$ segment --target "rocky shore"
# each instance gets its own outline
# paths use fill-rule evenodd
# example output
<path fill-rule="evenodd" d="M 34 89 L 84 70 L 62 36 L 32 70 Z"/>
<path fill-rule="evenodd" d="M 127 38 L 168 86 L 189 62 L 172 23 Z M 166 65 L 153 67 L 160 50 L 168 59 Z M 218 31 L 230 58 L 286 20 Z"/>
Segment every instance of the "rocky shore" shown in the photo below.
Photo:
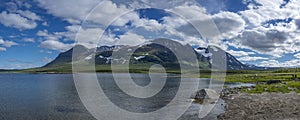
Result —
<path fill-rule="evenodd" d="M 218 120 L 300 120 L 300 94 L 294 92 L 288 93 L 269 93 L 255 94 L 243 93 L 241 89 L 251 89 L 254 87 L 250 87 L 244 88 L 237 87 L 235 88 L 224 88 L 221 92 L 220 98 L 225 101 L 224 107 L 225 113 L 218 115 Z M 191 96 L 194 100 L 195 103 L 199 103 L 203 105 L 215 103 L 218 98 L 219 94 L 213 90 L 209 89 L 203 89 L 198 91 L 193 95 Z"/>
<path fill-rule="evenodd" d="M 241 93 L 237 94 L 231 94 L 225 95 L 221 98 L 226 101 L 225 112 L 225 113 L 219 116 L 219 120 L 299 120 L 300 118 L 300 94 L 294 93 L 285 93 L 287 94 L 279 93 L 272 93 L 254 94 Z"/>

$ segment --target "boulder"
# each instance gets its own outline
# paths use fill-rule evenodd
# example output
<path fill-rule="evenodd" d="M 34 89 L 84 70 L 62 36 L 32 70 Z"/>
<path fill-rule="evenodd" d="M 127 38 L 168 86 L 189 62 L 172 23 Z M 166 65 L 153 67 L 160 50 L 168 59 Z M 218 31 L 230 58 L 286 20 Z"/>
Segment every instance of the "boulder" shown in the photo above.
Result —
<path fill-rule="evenodd" d="M 193 99 L 197 99 L 195 100 L 199 99 L 197 100 L 201 99 L 199 100 L 208 99 L 218 99 L 219 98 L 219 94 L 214 90 L 210 89 L 202 89 L 200 90 L 199 90 L 192 95 L 191 98 Z"/>

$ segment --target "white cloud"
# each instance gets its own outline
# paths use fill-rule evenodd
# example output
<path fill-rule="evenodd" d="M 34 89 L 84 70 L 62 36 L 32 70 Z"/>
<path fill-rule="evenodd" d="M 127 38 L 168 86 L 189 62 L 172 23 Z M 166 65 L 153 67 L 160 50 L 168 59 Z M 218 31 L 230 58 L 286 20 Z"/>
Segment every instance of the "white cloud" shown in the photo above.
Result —
<path fill-rule="evenodd" d="M 260 66 L 273 67 L 282 67 L 283 65 L 276 60 L 270 60 L 266 61 L 263 61 L 258 64 Z"/>
<path fill-rule="evenodd" d="M 30 20 L 27 18 L 21 16 L 21 15 L 14 13 L 9 13 L 5 11 L 4 11 L 0 13 L 0 24 L 1 22 L 4 26 L 9 27 L 13 27 L 19 29 L 32 29 L 37 27 L 37 23 L 34 21 Z"/>
<path fill-rule="evenodd" d="M 253 0 L 257 3 L 262 5 L 256 6 L 257 9 L 252 9 L 240 12 L 243 17 L 248 21 L 251 26 L 248 27 L 257 27 L 261 25 L 263 23 L 269 20 L 278 19 L 285 19 L 290 17 L 292 18 L 299 15 L 299 13 L 295 11 L 300 7 L 300 6 L 297 6 L 297 8 L 291 6 L 292 4 L 299 5 L 299 2 L 294 0 L 291 0 L 285 7 L 281 8 L 280 7 L 284 2 L 284 0 L 274 0 L 270 1 L 262 0 Z"/>
<path fill-rule="evenodd" d="M 300 31 L 300 16 L 298 11 L 300 8 L 299 0 L 292 0 L 281 9 L 280 6 L 284 0 L 267 1 L 263 0 L 252 0 L 263 6 L 257 6 L 253 4 L 249 4 L 249 10 L 242 11 L 238 13 L 228 12 L 222 11 L 216 14 L 207 14 L 206 9 L 191 2 L 181 1 L 169 2 L 157 1 L 158 3 L 149 0 L 137 1 L 124 1 L 124 3 L 131 3 L 127 6 L 120 4 L 122 1 L 115 0 L 114 2 L 105 0 L 100 5 L 101 7 L 94 9 L 94 13 L 87 18 L 87 25 L 90 21 L 99 24 L 98 28 L 88 26 L 82 29 L 77 37 L 78 42 L 86 46 L 95 47 L 99 42 L 105 44 L 113 44 L 118 40 L 126 39 L 124 44 L 132 43 L 133 39 L 145 39 L 142 35 L 146 36 L 150 34 L 140 34 L 137 30 L 135 34 L 133 31 L 124 35 L 118 36 L 122 39 L 116 39 L 112 33 L 102 36 L 102 41 L 99 41 L 100 36 L 103 32 L 105 26 L 116 20 L 111 25 L 118 26 L 123 26 L 131 20 L 133 26 L 142 28 L 147 31 L 160 33 L 153 35 L 153 39 L 158 36 L 175 36 L 174 38 L 196 45 L 205 46 L 206 42 L 221 44 L 219 39 L 226 39 L 231 40 L 231 45 L 237 45 L 233 47 L 246 48 L 259 53 L 271 55 L 275 57 L 280 57 L 284 54 L 289 53 L 293 53 L 300 50 L 300 39 L 299 35 Z M 90 0 L 84 1 L 82 0 L 75 2 L 68 0 L 57 1 L 59 0 L 48 1 L 38 0 L 40 6 L 46 9 L 48 13 L 68 21 L 73 25 L 66 27 L 68 31 L 62 32 L 48 33 L 48 31 L 42 31 L 38 34 L 46 40 L 75 40 L 75 35 L 79 28 L 78 23 L 80 23 L 101 0 Z M 128 13 L 120 17 L 119 15 L 130 10 L 129 6 L 153 6 L 155 4 L 167 9 L 166 10 L 182 16 L 178 16 L 174 15 L 163 18 L 163 22 L 159 24 L 156 20 L 140 19 L 138 13 L 132 12 Z M 248 56 L 254 52 L 230 51 L 235 56 Z M 294 18 L 289 22 L 280 22 L 273 24 L 266 23 L 270 20 L 275 20 L 280 19 L 284 20 L 288 18 Z M 199 28 L 206 28 L 199 31 L 205 35 L 203 39 L 199 34 L 193 27 L 190 23 Z M 255 57 L 241 58 L 243 60 L 258 60 L 263 58 Z M 220 34 L 214 30 L 218 29 Z M 226 44 L 224 48 L 230 44 Z M 160 5 L 161 2 L 165 3 Z"/>
<path fill-rule="evenodd" d="M 32 12 L 27 10 L 23 11 L 22 10 L 18 10 L 17 13 L 19 13 L 21 16 L 34 21 L 36 20 L 40 20 L 38 21 L 42 20 L 41 17 L 36 14 Z"/>
<path fill-rule="evenodd" d="M 79 21 L 83 20 L 85 17 L 92 9 L 94 7 L 101 1 L 99 0 L 79 0 L 75 2 L 72 0 L 37 0 L 39 4 L 40 7 L 46 9 L 48 13 L 49 13 L 55 16 L 63 18 L 68 21 L 77 22 L 79 23 Z"/>
<path fill-rule="evenodd" d="M 295 55 L 294 53 L 294 57 L 300 59 L 300 53 L 296 53 Z"/>
<path fill-rule="evenodd" d="M 4 39 L 0 38 L 0 45 L 4 46 L 5 47 L 9 47 L 13 46 L 18 45 L 16 42 L 3 40 Z"/>
<path fill-rule="evenodd" d="M 6 51 L 6 48 L 2 47 L 0 47 L 0 51 Z"/>
<path fill-rule="evenodd" d="M 76 42 L 79 44 L 81 44 L 89 48 L 95 48 L 99 42 L 104 42 L 108 40 L 106 39 L 101 39 L 101 41 L 99 41 L 101 36 L 102 35 L 104 31 L 100 28 L 86 28 L 88 29 L 81 28 L 83 29 L 79 30 L 76 36 Z M 73 28 L 74 31 L 77 28 Z"/>
<path fill-rule="evenodd" d="M 231 12 L 221 12 L 212 16 L 214 17 L 212 18 L 218 28 L 219 31 L 222 36 L 221 40 L 222 39 L 232 39 L 232 38 L 237 36 L 241 32 L 245 29 L 245 22 L 242 18 L 242 17 L 235 13 Z"/>
<path fill-rule="evenodd" d="M 246 56 L 242 57 L 236 58 L 241 61 L 250 61 L 263 60 L 267 60 L 268 58 L 263 57 L 249 56 Z"/>
<path fill-rule="evenodd" d="M 60 39 L 65 38 L 65 42 L 66 41 L 70 39 L 73 41 L 75 37 L 74 33 L 70 32 L 57 32 L 49 33 L 48 30 L 39 30 L 36 35 L 40 37 L 43 37 L 44 40 L 55 40 L 59 41 Z"/>
<path fill-rule="evenodd" d="M 246 27 L 241 34 L 234 38 L 235 42 L 241 46 L 239 47 L 248 48 L 262 54 L 266 54 L 271 55 L 275 57 L 280 57 L 284 54 L 293 53 L 300 50 L 299 24 L 298 20 L 300 17 L 299 11 L 300 7 L 299 1 L 295 0 L 291 0 L 284 6 L 282 6 L 283 3 L 287 3 L 283 0 L 276 0 L 272 1 L 260 0 L 253 0 L 260 5 L 249 4 L 249 10 L 242 11 L 238 13 L 243 17 L 246 22 Z M 287 20 L 291 18 L 291 21 Z"/>
<path fill-rule="evenodd" d="M 150 19 L 151 20 L 145 19 L 139 19 L 138 21 L 133 24 L 137 27 L 143 27 L 145 30 L 150 31 L 158 31 L 163 29 L 166 27 L 162 24 L 158 23 L 158 21 Z"/>
<path fill-rule="evenodd" d="M 42 39 L 47 41 L 48 40 L 57 41 L 64 44 L 64 42 L 75 42 L 78 44 L 84 45 L 85 46 L 89 48 L 93 48 L 96 47 L 99 41 L 101 36 L 104 31 L 100 28 L 84 28 L 78 29 L 81 27 L 78 25 L 73 25 L 69 26 L 66 26 L 67 31 L 63 32 L 58 32 L 50 33 L 46 30 L 39 31 L 37 32 L 37 36 L 40 36 Z M 64 51 L 62 49 L 52 49 L 54 50 Z M 105 41 L 107 41 L 107 39 L 102 39 Z M 46 48 L 50 49 L 52 48 L 47 47 Z M 101 42 L 103 42 L 102 40 Z M 42 42 L 43 44 L 43 41 Z"/>
<path fill-rule="evenodd" d="M 185 18 L 181 18 L 177 16 L 167 17 L 164 18 L 164 22 L 168 29 L 167 33 L 170 34 L 179 36 L 185 39 L 186 40 L 187 36 L 195 36 L 201 34 L 202 38 L 206 40 L 207 40 L 208 43 L 213 43 L 220 44 L 220 40 L 223 39 L 230 39 L 237 36 L 241 32 L 245 29 L 245 22 L 242 18 L 242 17 L 235 13 L 231 12 L 221 12 L 217 14 L 212 15 L 208 14 L 204 8 L 196 5 L 183 4 L 185 5 L 178 6 L 170 10 L 176 14 L 180 15 Z M 199 28 L 200 29 L 195 29 L 195 28 Z"/>
<path fill-rule="evenodd" d="M 26 42 L 30 42 L 34 43 L 36 41 L 32 38 L 23 38 L 23 41 Z"/>
<path fill-rule="evenodd" d="M 191 20 L 205 20 L 210 18 L 210 16 L 206 14 L 206 10 L 204 8 L 197 5 L 184 4 L 179 6 L 178 6 L 171 9 L 170 10 L 170 11 L 183 17 L 186 19 Z"/>
<path fill-rule="evenodd" d="M 247 56 L 255 54 L 255 52 L 251 52 L 239 51 L 230 50 L 228 51 L 227 52 L 236 57 Z"/>
<path fill-rule="evenodd" d="M 135 33 L 128 32 L 125 34 L 120 36 L 120 39 L 116 40 L 117 44 L 116 42 L 117 45 L 122 45 L 135 46 L 141 44 L 145 42 L 145 38 L 143 36 L 135 34 Z"/>
<path fill-rule="evenodd" d="M 39 6 L 47 10 L 47 12 L 55 16 L 62 18 L 67 21 L 73 24 L 77 24 L 84 20 L 87 16 L 87 20 L 91 21 L 95 23 L 99 23 L 103 25 L 107 25 L 112 22 L 117 17 L 122 14 L 120 13 L 125 13 L 130 10 L 125 7 L 127 6 L 122 5 L 118 5 L 108 0 L 79 0 L 75 2 L 72 0 L 50 0 L 46 1 L 42 0 L 36 0 L 39 2 Z M 95 7 L 100 4 L 100 7 Z"/>
<path fill-rule="evenodd" d="M 179 6 L 186 3 L 193 4 L 194 4 L 197 2 L 193 0 L 176 0 L 170 1 L 154 0 L 126 0 L 126 3 L 122 1 L 122 3 L 128 4 L 133 7 L 138 8 L 154 8 L 165 9 L 169 9 L 174 7 Z M 112 1 L 116 1 L 118 0 L 114 0 Z"/>
<path fill-rule="evenodd" d="M 87 18 L 87 20 L 93 21 L 93 22 L 101 24 L 106 26 L 113 22 L 112 20 L 114 20 L 124 14 L 129 12 L 130 11 L 134 9 L 129 9 L 124 5 L 116 5 L 118 4 L 111 2 L 113 1 L 103 0 L 105 1 L 101 2 L 100 6 L 97 6 L 94 10 Z M 127 21 L 136 18 L 133 16 L 128 16 L 130 17 L 125 17 L 125 20 L 120 23 L 124 23 Z M 121 25 L 123 24 L 119 24 Z"/>
<path fill-rule="evenodd" d="M 41 41 L 40 47 L 53 50 L 57 50 L 62 52 L 67 50 L 71 48 L 72 46 L 73 48 L 73 44 L 66 44 L 62 42 L 54 40 L 46 40 L 42 42 Z"/>
<path fill-rule="evenodd" d="M 70 26 L 66 26 L 67 31 L 63 32 L 58 32 L 50 33 L 46 30 L 40 31 L 37 32 L 37 36 L 41 36 L 44 41 L 42 41 L 40 46 L 46 48 L 51 49 L 51 46 L 54 46 L 54 48 L 51 50 L 65 51 L 65 50 L 70 48 L 73 44 L 65 44 L 65 42 L 76 42 L 76 44 L 80 44 L 85 46 L 89 48 L 95 48 L 100 41 L 100 43 L 104 43 L 110 40 L 111 39 L 106 39 L 107 38 L 104 34 L 105 39 L 102 39 L 99 41 L 101 36 L 102 35 L 104 31 L 100 28 L 84 28 L 78 29 L 81 27 L 78 25 L 72 25 Z M 55 44 L 57 44 L 61 47 L 55 47 L 54 45 Z M 108 44 L 112 44 L 115 42 L 108 42 Z M 63 46 L 68 46 L 64 49 L 62 49 Z"/>
<path fill-rule="evenodd" d="M 45 26 L 49 26 L 48 22 L 43 22 L 42 25 Z"/>
<path fill-rule="evenodd" d="M 44 57 L 42 60 L 43 62 L 48 63 L 52 61 L 53 59 L 52 58 Z"/>
<path fill-rule="evenodd" d="M 291 59 L 293 60 L 283 61 L 285 62 L 280 62 L 276 60 L 273 60 L 263 61 L 258 64 L 260 66 L 275 67 L 299 67 L 300 65 L 300 59 Z"/>

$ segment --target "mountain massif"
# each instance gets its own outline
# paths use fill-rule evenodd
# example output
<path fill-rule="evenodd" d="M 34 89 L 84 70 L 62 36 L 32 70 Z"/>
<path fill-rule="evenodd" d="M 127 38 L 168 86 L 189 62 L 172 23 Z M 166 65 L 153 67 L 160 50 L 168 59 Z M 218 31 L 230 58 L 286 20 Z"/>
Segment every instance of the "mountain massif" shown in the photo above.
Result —
<path fill-rule="evenodd" d="M 42 67 L 43 68 L 59 69 L 63 66 L 70 66 L 66 68 L 71 69 L 72 62 L 78 62 L 95 63 L 95 66 L 108 66 L 112 64 L 116 65 L 120 64 L 121 65 L 127 63 L 133 66 L 150 66 L 154 64 L 159 64 L 163 66 L 168 69 L 179 69 L 179 61 L 178 55 L 181 56 L 180 60 L 184 65 L 189 66 L 196 66 L 200 68 L 198 69 L 209 70 L 211 67 L 211 56 L 218 53 L 216 53 L 217 51 L 225 53 L 224 57 L 220 57 L 227 63 L 227 70 L 257 70 L 268 69 L 261 67 L 257 67 L 253 65 L 247 65 L 240 62 L 235 57 L 219 48 L 214 46 L 209 46 L 206 48 L 201 47 L 197 48 L 194 48 L 188 44 L 182 44 L 178 42 L 172 40 L 164 39 L 156 39 L 146 44 L 135 46 L 116 45 L 114 46 L 103 46 L 91 49 L 89 49 L 81 45 L 77 45 L 65 52 L 60 53 L 54 60 Z M 72 56 L 74 48 L 76 51 L 76 56 Z M 195 61 L 191 58 L 196 58 L 197 60 Z M 195 65 L 196 61 L 199 65 Z"/>

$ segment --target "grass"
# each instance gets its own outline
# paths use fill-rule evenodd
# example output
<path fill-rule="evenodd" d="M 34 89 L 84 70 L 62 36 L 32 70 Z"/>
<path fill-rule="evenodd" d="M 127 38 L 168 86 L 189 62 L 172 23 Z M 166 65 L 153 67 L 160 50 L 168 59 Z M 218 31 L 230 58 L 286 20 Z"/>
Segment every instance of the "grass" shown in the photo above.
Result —
<path fill-rule="evenodd" d="M 249 71 L 242 73 L 237 73 L 239 72 L 233 73 L 228 73 L 226 77 L 226 82 L 237 82 L 250 83 L 254 83 L 256 84 L 255 88 L 244 88 L 243 87 L 242 92 L 256 94 L 267 92 L 271 93 L 274 92 L 279 93 L 277 92 L 284 93 L 288 93 L 292 91 L 299 93 L 300 93 L 300 81 L 295 81 L 292 76 L 292 74 L 298 75 L 298 79 L 300 76 L 300 72 L 297 68 L 297 71 L 296 71 L 292 69 L 280 69 L 282 70 L 270 71 Z M 268 82 L 270 80 L 280 80 L 284 83 L 270 84 L 266 84 L 267 80 Z"/>
<path fill-rule="evenodd" d="M 289 81 L 284 84 L 278 83 L 280 84 L 270 84 L 272 85 L 265 84 L 259 84 L 252 89 L 247 89 L 245 88 L 241 91 L 248 93 L 262 93 L 267 92 L 271 93 L 274 92 L 278 93 L 279 92 L 284 93 L 288 93 L 292 91 L 294 91 L 298 93 L 300 93 L 300 82 L 298 81 L 299 82 L 293 81 Z"/>
<path fill-rule="evenodd" d="M 253 74 L 246 73 L 248 74 L 227 74 L 226 77 L 226 82 L 236 82 L 253 83 L 266 82 L 270 80 L 276 80 L 287 81 L 291 81 L 292 79 L 292 75 L 290 74 L 295 74 L 300 77 L 300 73 L 274 73 L 270 72 L 268 73 L 264 72 L 266 73 L 259 73 Z"/>

